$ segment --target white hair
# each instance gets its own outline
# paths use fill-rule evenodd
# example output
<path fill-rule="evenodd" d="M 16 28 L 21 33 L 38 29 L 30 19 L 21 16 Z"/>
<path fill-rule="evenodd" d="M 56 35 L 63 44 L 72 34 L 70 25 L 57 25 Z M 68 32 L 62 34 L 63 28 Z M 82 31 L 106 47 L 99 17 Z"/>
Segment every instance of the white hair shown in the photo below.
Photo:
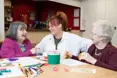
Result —
<path fill-rule="evenodd" d="M 109 21 L 105 20 L 98 20 L 100 21 L 96 21 L 96 22 L 92 24 L 94 29 L 95 27 L 96 29 L 96 31 L 93 31 L 97 33 L 95 34 L 99 34 L 98 35 L 103 37 L 106 42 L 111 42 L 114 32 L 114 27 Z"/>

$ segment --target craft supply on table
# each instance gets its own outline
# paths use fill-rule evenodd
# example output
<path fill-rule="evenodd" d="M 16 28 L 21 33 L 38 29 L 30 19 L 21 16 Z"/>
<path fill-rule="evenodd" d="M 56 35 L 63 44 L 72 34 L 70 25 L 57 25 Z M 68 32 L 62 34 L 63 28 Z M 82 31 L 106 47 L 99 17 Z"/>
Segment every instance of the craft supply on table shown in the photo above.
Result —
<path fill-rule="evenodd" d="M 48 59 L 49 58 L 45 56 L 41 56 L 37 58 L 41 59 L 39 60 L 47 61 Z"/>
<path fill-rule="evenodd" d="M 55 50 L 56 51 L 52 51 L 48 52 L 48 64 L 55 65 L 56 64 L 60 64 L 60 53 L 59 52 Z"/>
<path fill-rule="evenodd" d="M 68 72 L 70 71 L 66 68 L 64 68 L 65 73 L 66 72 Z"/>
<path fill-rule="evenodd" d="M 5 73 L 10 73 L 11 71 L 11 70 L 4 68 L 0 68 L 0 75 L 3 75 Z"/>
<path fill-rule="evenodd" d="M 65 59 L 61 61 L 61 65 L 62 64 L 70 66 L 74 66 L 83 65 L 87 65 L 87 64 L 73 59 Z"/>
<path fill-rule="evenodd" d="M 38 65 L 40 62 L 40 65 L 46 63 L 46 62 L 41 60 L 30 57 L 23 57 L 19 58 L 17 59 L 19 60 L 15 59 L 15 61 L 9 61 L 12 59 L 8 60 L 10 59 L 4 59 L 10 62 L 11 63 L 13 64 L 11 65 L 15 65 L 13 66 L 18 67 L 19 62 L 21 64 L 23 65 L 21 66 L 27 66 L 34 65 Z M 12 60 L 14 60 L 13 58 Z"/>
<path fill-rule="evenodd" d="M 8 58 L 9 61 L 14 61 L 18 60 L 18 58 Z"/>
<path fill-rule="evenodd" d="M 71 71 L 72 72 L 85 73 L 95 74 L 96 73 L 96 69 L 86 68 L 72 68 Z"/>
<path fill-rule="evenodd" d="M 38 65 L 34 65 L 24 66 L 23 67 L 20 63 L 19 66 L 21 70 L 22 72 L 23 70 L 23 74 L 24 73 L 26 77 L 30 77 L 31 76 L 32 78 L 32 75 L 35 76 L 40 74 L 44 72 L 43 71 L 40 67 L 42 66 Z"/>
<path fill-rule="evenodd" d="M 55 71 L 58 71 L 58 69 L 59 68 L 55 67 L 54 66 L 53 71 L 57 72 Z"/>
<path fill-rule="evenodd" d="M 0 67 L 0 78 L 13 77 L 20 76 L 24 76 L 24 75 L 20 69 L 16 67 Z"/>
<path fill-rule="evenodd" d="M 5 70 L 1 70 L 3 71 L 1 72 L 0 73 L 1 76 L 0 77 L 2 76 L 3 77 L 5 75 L 7 76 L 4 77 L 10 77 L 20 76 L 24 75 L 28 77 L 32 77 L 40 74 L 44 72 L 43 71 L 40 67 L 42 67 L 46 62 L 40 60 L 34 59 L 36 58 L 26 57 L 22 57 L 20 58 L 13 58 L 5 59 L 4 62 L 7 63 L 5 62 L 12 64 L 13 65 L 17 64 L 17 67 L 9 68 L 11 70 L 12 74 L 10 74 L 12 75 L 8 74 L 6 75 L 6 74 L 2 73 L 3 72 L 9 72 Z M 19 73 L 20 74 L 17 73 L 18 71 Z"/>
<path fill-rule="evenodd" d="M 12 63 L 6 60 L 4 60 L 0 62 L 0 65 L 1 67 L 10 65 Z"/>

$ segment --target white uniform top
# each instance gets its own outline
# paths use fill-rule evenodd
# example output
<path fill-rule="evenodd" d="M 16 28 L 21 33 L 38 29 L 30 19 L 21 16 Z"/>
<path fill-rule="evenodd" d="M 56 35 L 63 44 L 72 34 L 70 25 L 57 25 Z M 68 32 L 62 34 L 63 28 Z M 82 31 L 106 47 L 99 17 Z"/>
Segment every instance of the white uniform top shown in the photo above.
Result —
<path fill-rule="evenodd" d="M 62 57 L 66 51 L 67 51 L 76 56 L 78 56 L 79 52 L 84 51 L 82 52 L 87 52 L 89 47 L 92 43 L 92 41 L 88 39 L 80 37 L 80 36 L 70 33 L 66 32 L 63 32 L 63 35 L 61 40 L 58 44 L 57 49 L 60 53 Z M 48 34 L 50 35 L 45 36 L 40 43 L 35 46 L 36 48 L 40 48 L 39 51 L 39 53 L 46 52 L 54 50 L 56 50 L 56 46 L 54 42 L 54 38 L 52 34 Z"/>

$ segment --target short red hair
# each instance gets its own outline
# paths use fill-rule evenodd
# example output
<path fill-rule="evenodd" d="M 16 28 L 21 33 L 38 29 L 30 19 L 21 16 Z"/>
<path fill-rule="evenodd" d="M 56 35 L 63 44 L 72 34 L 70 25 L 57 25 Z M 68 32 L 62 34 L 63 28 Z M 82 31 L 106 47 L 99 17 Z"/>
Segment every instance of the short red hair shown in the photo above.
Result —
<path fill-rule="evenodd" d="M 60 24 L 62 24 L 62 30 L 65 31 L 66 31 L 66 29 L 68 25 L 67 15 L 63 12 L 57 12 L 55 16 L 54 14 L 49 20 L 50 21 L 48 22 L 53 21 L 53 23 L 55 23 L 59 25 Z"/>

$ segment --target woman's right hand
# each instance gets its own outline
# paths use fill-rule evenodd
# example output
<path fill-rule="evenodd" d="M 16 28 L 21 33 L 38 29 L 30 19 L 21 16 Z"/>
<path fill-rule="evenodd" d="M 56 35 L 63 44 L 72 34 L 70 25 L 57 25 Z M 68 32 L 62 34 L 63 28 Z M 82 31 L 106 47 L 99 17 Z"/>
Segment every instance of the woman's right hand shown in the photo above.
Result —
<path fill-rule="evenodd" d="M 84 53 L 82 53 L 78 56 L 79 60 L 84 60 L 92 64 L 94 64 L 98 61 L 88 53 L 82 52 Z"/>
<path fill-rule="evenodd" d="M 33 48 L 30 50 L 32 54 L 37 54 L 37 53 L 39 50 L 39 48 Z"/>

